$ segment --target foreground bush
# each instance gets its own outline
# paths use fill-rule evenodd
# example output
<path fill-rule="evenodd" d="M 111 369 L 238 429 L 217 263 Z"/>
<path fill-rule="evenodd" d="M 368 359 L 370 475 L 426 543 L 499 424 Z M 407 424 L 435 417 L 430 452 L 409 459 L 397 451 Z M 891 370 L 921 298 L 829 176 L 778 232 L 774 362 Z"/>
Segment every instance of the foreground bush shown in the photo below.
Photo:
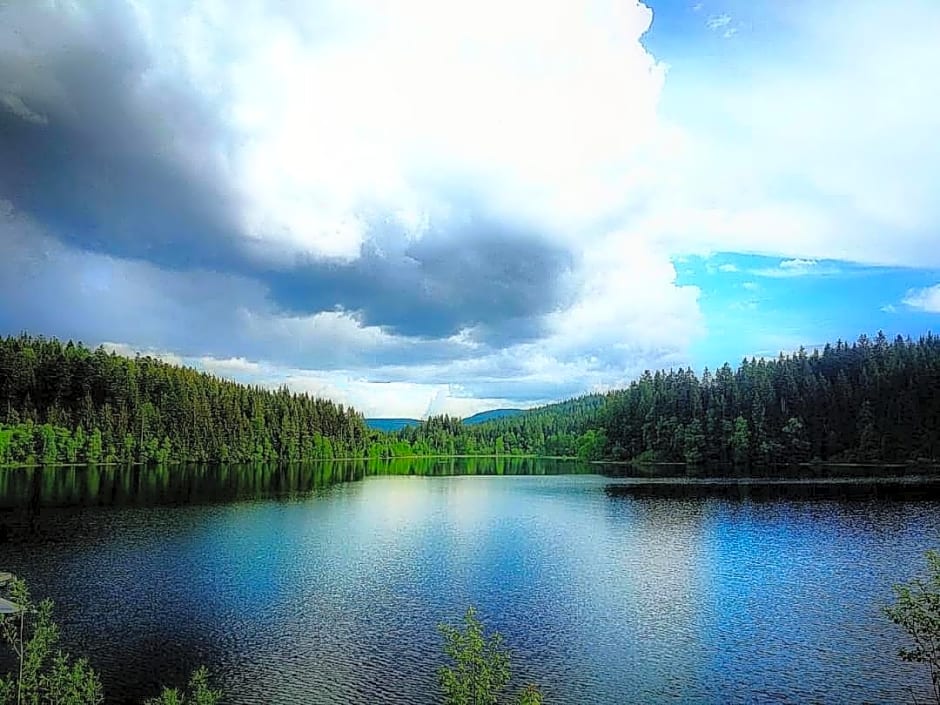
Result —
<path fill-rule="evenodd" d="M 17 671 L 0 678 L 0 705 L 102 705 L 104 699 L 100 678 L 84 658 L 75 660 L 58 648 L 60 633 L 52 618 L 53 603 L 47 599 L 35 605 L 24 582 L 15 579 L 8 591 L 8 598 L 21 609 L 16 614 L 0 617 L 0 636 L 13 652 L 17 663 Z M 221 692 L 209 688 L 207 670 L 201 667 L 192 675 L 188 692 L 182 693 L 176 689 L 164 689 L 160 696 L 149 701 L 146 705 L 216 705 L 221 699 Z"/>
<path fill-rule="evenodd" d="M 222 691 L 210 689 L 208 678 L 208 670 L 204 667 L 200 667 L 193 674 L 190 680 L 188 691 L 182 693 L 176 689 L 165 688 L 159 697 L 147 701 L 146 705 L 214 705 L 220 701 L 222 696 Z"/>
<path fill-rule="evenodd" d="M 0 620 L 0 633 L 15 655 L 19 668 L 17 672 L 0 679 L 0 705 L 52 703 L 66 705 L 98 705 L 104 701 L 100 679 L 85 659 L 72 660 L 70 656 L 58 649 L 59 629 L 52 619 L 52 602 L 47 599 L 35 605 L 23 581 L 14 580 L 9 591 L 9 598 L 23 611 Z"/>
<path fill-rule="evenodd" d="M 497 632 L 486 635 L 473 607 L 469 607 L 464 617 L 464 629 L 448 625 L 438 627 L 445 639 L 444 651 L 453 663 L 438 670 L 439 680 L 444 696 L 444 705 L 497 705 L 511 678 L 510 653 L 503 645 L 502 636 Z M 529 685 L 516 698 L 517 705 L 542 705 L 541 693 L 535 685 Z"/>
<path fill-rule="evenodd" d="M 940 705 L 940 553 L 932 550 L 926 553 L 929 575 L 925 578 L 916 578 L 907 583 L 899 584 L 894 587 L 896 603 L 884 609 L 887 616 L 895 623 L 905 630 L 913 642 L 913 646 L 900 649 L 899 654 L 906 661 L 926 664 L 930 670 L 934 700 Z"/>

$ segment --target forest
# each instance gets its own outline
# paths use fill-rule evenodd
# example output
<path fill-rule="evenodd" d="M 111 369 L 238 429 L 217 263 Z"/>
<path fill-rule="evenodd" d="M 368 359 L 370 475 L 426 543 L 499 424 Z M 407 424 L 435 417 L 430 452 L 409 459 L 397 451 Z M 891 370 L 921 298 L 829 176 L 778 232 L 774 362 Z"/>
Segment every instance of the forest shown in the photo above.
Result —
<path fill-rule="evenodd" d="M 147 357 L 126 358 L 99 348 L 92 352 L 82 344 L 27 336 L 0 338 L 0 464 L 108 463 L 235 462 L 289 461 L 365 455 L 369 433 L 360 414 L 339 404 L 282 389 L 274 391 L 225 381 L 207 374 Z"/>
<path fill-rule="evenodd" d="M 899 337 L 890 342 L 881 332 L 873 338 L 863 335 L 854 343 L 841 342 L 772 359 L 745 359 L 734 369 L 728 364 L 697 376 L 690 368 L 646 373 L 625 389 L 584 397 L 476 426 L 462 426 L 453 419 L 430 419 L 421 426 L 403 429 L 395 435 L 413 447 L 445 453 L 477 452 L 575 456 L 584 458 L 748 467 L 797 464 L 807 462 L 933 462 L 940 458 L 940 338 L 928 335 L 916 341 Z"/>
<path fill-rule="evenodd" d="M 128 358 L 75 343 L 25 336 L 0 338 L 0 464 L 230 462 L 292 461 L 346 457 L 385 458 L 436 455 L 528 455 L 742 467 L 784 465 L 812 462 L 935 462 L 940 456 L 940 338 L 930 335 L 914 340 L 898 337 L 891 341 L 881 334 L 770 359 L 754 358 L 697 375 L 690 369 L 647 372 L 625 389 L 589 395 L 478 424 L 463 424 L 459 419 L 442 415 L 388 434 L 368 429 L 362 416 L 352 409 L 306 395 L 242 385 L 147 357 Z"/>

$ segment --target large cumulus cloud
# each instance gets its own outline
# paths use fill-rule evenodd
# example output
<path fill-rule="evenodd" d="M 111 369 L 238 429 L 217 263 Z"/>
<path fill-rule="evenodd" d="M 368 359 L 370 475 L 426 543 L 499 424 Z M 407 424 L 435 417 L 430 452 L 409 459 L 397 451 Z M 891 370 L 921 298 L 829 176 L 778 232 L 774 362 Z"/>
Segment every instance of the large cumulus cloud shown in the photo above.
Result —
<path fill-rule="evenodd" d="M 481 336 L 509 342 L 537 335 L 539 317 L 566 303 L 569 254 L 536 227 L 499 221 L 475 205 L 452 208 L 416 237 L 393 213 L 372 203 L 356 202 L 362 209 L 341 216 L 362 223 L 353 251 L 339 258 L 330 247 L 323 248 L 322 222 L 309 223 L 310 233 L 290 218 L 251 220 L 255 199 L 243 189 L 255 176 L 240 170 L 251 139 L 233 128 L 228 114 L 238 92 L 223 85 L 209 91 L 193 67 L 192 47 L 175 47 L 153 32 L 179 30 L 205 20 L 198 5 L 189 7 L 189 24 L 160 25 L 155 18 L 120 3 L 71 7 L 13 2 L 2 9 L 0 28 L 0 195 L 57 239 L 78 249 L 112 257 L 142 260 L 170 270 L 198 270 L 224 273 L 262 283 L 274 309 L 296 315 L 343 309 L 391 332 L 428 337 L 448 336 L 472 327 Z M 282 254 L 284 232 L 309 243 L 285 259 Z M 310 202 L 331 198 L 312 183 L 301 197 Z M 277 8 L 296 19 L 299 9 L 285 4 Z M 293 183 L 281 180 L 274 187 L 289 192 Z M 227 44 L 213 60 L 226 60 Z M 346 234 L 337 229 L 332 240 L 341 241 Z"/>

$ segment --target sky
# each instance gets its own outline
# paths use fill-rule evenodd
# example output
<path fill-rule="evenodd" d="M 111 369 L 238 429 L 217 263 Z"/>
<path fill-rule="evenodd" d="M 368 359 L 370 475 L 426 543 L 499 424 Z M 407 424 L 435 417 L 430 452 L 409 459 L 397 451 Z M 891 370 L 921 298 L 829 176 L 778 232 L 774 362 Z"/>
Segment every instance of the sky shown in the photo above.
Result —
<path fill-rule="evenodd" d="M 624 385 L 647 369 L 715 366 L 877 332 L 916 337 L 940 327 L 940 47 L 940 4 L 934 0 L 723 0 L 686 2 L 611 0 L 254 0 L 65 2 L 0 0 L 0 335 L 27 332 L 185 363 L 227 378 L 329 397 L 372 416 L 467 415 L 490 408 L 531 406 Z"/>

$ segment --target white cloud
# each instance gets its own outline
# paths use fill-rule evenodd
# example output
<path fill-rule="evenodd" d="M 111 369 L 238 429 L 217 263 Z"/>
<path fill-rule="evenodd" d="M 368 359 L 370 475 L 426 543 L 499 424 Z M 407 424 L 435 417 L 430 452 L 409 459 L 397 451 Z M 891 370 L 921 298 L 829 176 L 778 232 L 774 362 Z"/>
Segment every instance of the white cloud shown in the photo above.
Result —
<path fill-rule="evenodd" d="M 581 291 L 576 304 L 549 317 L 552 334 L 546 342 L 546 347 L 563 358 L 596 356 L 611 360 L 611 351 L 622 349 L 628 352 L 621 364 L 628 365 L 636 344 L 654 349 L 682 352 L 704 331 L 697 303 L 699 291 L 695 286 L 675 286 L 676 270 L 668 257 L 652 246 L 638 233 L 622 230 L 593 243 L 591 249 L 583 254 Z"/>
<path fill-rule="evenodd" d="M 821 265 L 818 261 L 810 259 L 798 259 L 782 260 L 776 268 L 764 268 L 752 270 L 751 274 L 762 277 L 777 278 L 788 278 L 810 276 L 831 276 L 841 274 L 841 269 L 831 265 Z"/>
<path fill-rule="evenodd" d="M 818 263 L 816 260 L 798 259 L 792 259 L 779 262 L 779 266 L 781 269 L 795 271 L 803 271 L 813 269 L 817 267 Z"/>
<path fill-rule="evenodd" d="M 711 16 L 706 22 L 707 28 L 711 30 L 718 30 L 726 27 L 731 23 L 732 19 L 729 15 L 725 14 Z"/>
<path fill-rule="evenodd" d="M 225 359 L 220 359 L 210 356 L 202 356 L 195 361 L 196 365 L 202 369 L 223 378 L 244 380 L 247 376 L 256 375 L 264 369 L 259 363 L 247 360 L 243 357 L 233 357 Z"/>
<path fill-rule="evenodd" d="M 386 333 L 376 326 L 365 326 L 352 314 L 340 311 L 331 311 L 308 315 L 294 315 L 274 314 L 269 310 L 255 311 L 242 308 L 239 312 L 239 323 L 251 337 L 268 340 L 281 346 L 293 346 L 303 350 L 318 345 L 329 345 L 338 354 L 368 351 L 394 344 L 396 337 Z"/>
<path fill-rule="evenodd" d="M 168 24 L 167 15 L 182 14 L 172 5 L 139 5 L 154 44 L 199 85 L 220 94 L 232 130 L 230 166 L 248 205 L 243 215 L 250 246 L 258 256 L 276 260 L 301 255 L 354 258 L 377 216 L 412 237 L 463 208 L 469 192 L 491 212 L 534 221 L 558 230 L 585 225 L 619 207 L 626 189 L 639 178 L 633 162 L 655 131 L 657 105 L 666 70 L 639 43 L 653 13 L 636 0 L 592 0 L 587 5 L 559 0 L 481 0 L 442 3 L 431 0 L 355 0 L 318 8 L 313 19 L 272 13 L 267 2 L 233 8 L 215 2 L 188 7 L 180 23 Z M 169 26 L 182 26 L 171 41 Z M 460 184 L 456 194 L 447 185 Z"/>
<path fill-rule="evenodd" d="M 902 302 L 909 307 L 931 313 L 940 313 L 940 284 L 920 289 L 909 290 Z"/>
<path fill-rule="evenodd" d="M 375 381 L 349 373 L 334 372 L 325 374 L 307 370 L 280 370 L 261 383 L 272 388 L 285 384 L 293 391 L 330 399 L 353 407 L 368 417 L 426 418 L 430 415 L 448 414 L 454 416 L 465 417 L 481 411 L 497 408 L 510 408 L 530 405 L 507 399 L 472 397 L 465 395 L 458 384 L 427 384 L 412 382 L 385 382 Z"/>
<path fill-rule="evenodd" d="M 663 116 L 678 134 L 660 160 L 662 168 L 654 172 L 646 211 L 651 227 L 674 253 L 738 252 L 822 260 L 838 259 L 867 264 L 940 267 L 940 248 L 936 247 L 935 223 L 940 219 L 940 206 L 934 196 L 940 177 L 940 94 L 930 90 L 940 69 L 940 49 L 932 29 L 940 24 L 940 5 L 934 2 L 876 3 L 842 1 L 829 3 L 800 2 L 754 7 L 762 50 L 743 44 L 729 47 L 719 60 L 672 65 L 665 90 L 667 111 Z"/>
<path fill-rule="evenodd" d="M 170 364 L 179 365 L 183 365 L 185 361 L 182 357 L 174 353 L 152 348 L 142 348 L 124 343 L 105 341 L 100 344 L 106 351 L 120 356 L 133 358 L 137 356 L 150 357 Z"/>
<path fill-rule="evenodd" d="M 44 125 L 48 123 L 47 117 L 34 111 L 28 106 L 24 102 L 21 97 L 11 93 L 0 93 L 0 107 L 4 108 L 20 118 L 28 122 L 39 125 Z"/>
<path fill-rule="evenodd" d="M 711 275 L 722 273 L 736 273 L 740 271 L 739 267 L 732 263 L 715 263 L 706 259 L 704 266 L 707 273 Z M 674 257 L 673 261 L 678 264 L 684 263 L 688 258 L 679 256 L 681 257 Z"/>

